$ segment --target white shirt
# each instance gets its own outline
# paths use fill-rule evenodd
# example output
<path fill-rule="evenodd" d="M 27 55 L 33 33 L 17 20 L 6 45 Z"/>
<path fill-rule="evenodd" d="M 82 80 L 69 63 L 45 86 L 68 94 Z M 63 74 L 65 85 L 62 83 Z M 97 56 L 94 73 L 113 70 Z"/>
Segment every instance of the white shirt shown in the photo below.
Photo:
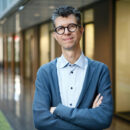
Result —
<path fill-rule="evenodd" d="M 83 86 L 85 75 L 87 70 L 88 62 L 87 58 L 85 57 L 83 53 L 82 53 L 78 60 L 73 64 L 71 64 L 67 61 L 63 55 L 57 59 L 57 70 L 59 85 L 60 94 L 62 103 L 63 105 L 74 108 L 76 105 L 78 100 Z"/>

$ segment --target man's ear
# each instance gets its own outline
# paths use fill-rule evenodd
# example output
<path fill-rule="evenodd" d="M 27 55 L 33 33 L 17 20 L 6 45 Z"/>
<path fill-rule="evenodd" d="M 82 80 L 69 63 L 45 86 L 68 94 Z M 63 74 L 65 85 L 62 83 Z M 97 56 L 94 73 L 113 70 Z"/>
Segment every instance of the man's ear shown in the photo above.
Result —
<path fill-rule="evenodd" d="M 80 31 L 82 35 L 84 31 L 84 30 L 83 26 L 81 26 Z"/>

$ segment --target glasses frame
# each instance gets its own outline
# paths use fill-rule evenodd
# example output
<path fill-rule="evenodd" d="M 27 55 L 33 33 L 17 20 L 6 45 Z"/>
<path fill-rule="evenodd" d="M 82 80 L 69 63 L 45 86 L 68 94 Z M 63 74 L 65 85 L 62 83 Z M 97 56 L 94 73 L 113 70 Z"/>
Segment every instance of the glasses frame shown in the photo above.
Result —
<path fill-rule="evenodd" d="M 56 27 L 54 30 L 57 34 L 62 35 L 65 33 L 65 29 L 66 27 L 68 31 L 71 32 L 75 32 L 76 31 L 77 27 L 81 27 L 82 26 L 74 23 L 70 23 L 67 27 L 61 26 Z M 70 31 L 69 28 L 70 25 L 75 25 L 76 27 L 76 29 L 74 31 Z M 57 32 L 57 29 L 61 27 L 64 28 L 63 34 L 62 32 L 61 34 Z"/>

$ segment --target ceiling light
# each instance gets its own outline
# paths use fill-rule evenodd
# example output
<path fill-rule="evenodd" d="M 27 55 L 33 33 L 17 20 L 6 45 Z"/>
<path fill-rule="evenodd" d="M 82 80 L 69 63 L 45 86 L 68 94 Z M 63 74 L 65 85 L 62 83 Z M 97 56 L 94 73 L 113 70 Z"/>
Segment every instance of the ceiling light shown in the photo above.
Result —
<path fill-rule="evenodd" d="M 19 9 L 20 11 L 24 9 L 24 6 L 20 6 Z"/>
<path fill-rule="evenodd" d="M 51 5 L 53 6 L 49 6 L 49 9 L 55 9 L 55 6 Z"/>

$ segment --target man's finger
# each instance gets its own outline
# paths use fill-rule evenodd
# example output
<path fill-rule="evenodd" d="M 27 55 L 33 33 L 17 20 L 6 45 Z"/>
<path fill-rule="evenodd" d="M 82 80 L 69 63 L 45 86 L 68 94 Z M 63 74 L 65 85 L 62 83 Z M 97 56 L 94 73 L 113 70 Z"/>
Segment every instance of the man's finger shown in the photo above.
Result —
<path fill-rule="evenodd" d="M 97 107 L 102 103 L 103 97 L 104 96 L 101 96 L 98 101 L 96 105 Z"/>
<path fill-rule="evenodd" d="M 103 97 L 102 95 L 100 98 L 100 93 L 99 93 L 93 103 L 93 104 L 92 108 L 96 108 L 97 107 L 102 103 Z"/>
<path fill-rule="evenodd" d="M 98 100 L 100 96 L 100 92 L 96 97 L 96 99 L 94 100 L 92 108 L 95 108 Z"/>
<path fill-rule="evenodd" d="M 97 103 L 99 99 L 100 95 L 100 93 L 99 93 L 94 101 L 94 103 Z"/>

